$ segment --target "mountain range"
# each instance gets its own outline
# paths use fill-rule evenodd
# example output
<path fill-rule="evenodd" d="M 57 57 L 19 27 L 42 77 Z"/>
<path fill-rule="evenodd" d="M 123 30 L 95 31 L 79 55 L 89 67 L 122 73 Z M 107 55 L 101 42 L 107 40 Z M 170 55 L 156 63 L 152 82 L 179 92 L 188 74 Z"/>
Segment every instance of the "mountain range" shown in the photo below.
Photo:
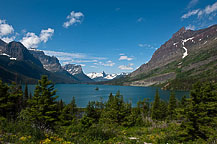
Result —
<path fill-rule="evenodd" d="M 87 76 L 96 82 L 108 81 L 111 80 L 115 79 L 128 75 L 128 73 L 123 73 L 125 72 L 118 74 L 113 73 L 115 74 L 107 74 L 103 71 L 102 73 L 95 73 L 97 72 L 88 73 Z"/>
<path fill-rule="evenodd" d="M 207 28 L 195 31 L 191 30 L 187 30 L 183 27 L 178 31 L 166 42 L 159 48 L 155 51 L 150 61 L 142 65 L 136 70 L 127 76 L 126 77 L 110 81 L 106 84 L 122 85 L 139 86 L 159 86 L 163 89 L 172 89 L 189 90 L 193 84 L 197 81 L 201 82 L 208 81 L 217 81 L 217 25 L 214 25 Z"/>
<path fill-rule="evenodd" d="M 39 80 L 42 75 L 46 75 L 50 78 L 49 79 L 56 83 L 78 83 L 83 82 L 83 80 L 78 78 L 78 77 L 71 75 L 68 71 L 63 68 L 56 57 L 50 56 L 45 55 L 44 52 L 36 49 L 27 49 L 22 43 L 13 41 L 14 42 L 6 43 L 4 41 L 0 40 L 0 79 L 4 81 L 5 82 L 9 82 L 9 83 L 13 81 L 20 83 L 35 83 Z"/>
<path fill-rule="evenodd" d="M 48 75 L 49 79 L 56 83 L 93 83 L 99 81 L 107 81 L 125 74 L 105 74 L 104 71 L 101 75 L 96 72 L 94 77 L 88 76 L 83 72 L 81 65 L 71 64 L 67 64 L 62 67 L 59 61 L 56 57 L 52 56 L 45 55 L 44 51 L 33 48 L 27 49 L 22 43 L 13 41 L 14 42 L 6 43 L 0 39 L 0 79 L 6 82 L 10 82 L 14 81 L 20 83 L 35 83 L 39 80 L 42 75 Z"/>
<path fill-rule="evenodd" d="M 186 90 L 190 89 L 193 83 L 197 81 L 201 82 L 208 81 L 217 81 L 217 25 L 214 25 L 207 28 L 199 30 L 186 30 L 184 27 L 174 33 L 170 39 L 154 52 L 150 61 L 142 65 L 136 70 L 129 74 L 125 73 L 117 74 L 106 74 L 105 72 L 99 73 L 94 72 L 86 75 L 83 71 L 81 65 L 69 64 L 62 66 L 57 58 L 53 56 L 47 56 L 43 51 L 35 49 L 27 49 L 22 43 L 13 41 L 14 42 L 6 43 L 0 39 L 0 79 L 6 82 L 10 82 L 14 81 L 20 83 L 36 83 L 38 79 L 40 79 L 41 75 L 48 75 L 49 79 L 56 83 L 92 83 L 97 82 L 100 84 L 125 85 L 134 86 L 159 86 L 163 89 L 175 89 Z"/>

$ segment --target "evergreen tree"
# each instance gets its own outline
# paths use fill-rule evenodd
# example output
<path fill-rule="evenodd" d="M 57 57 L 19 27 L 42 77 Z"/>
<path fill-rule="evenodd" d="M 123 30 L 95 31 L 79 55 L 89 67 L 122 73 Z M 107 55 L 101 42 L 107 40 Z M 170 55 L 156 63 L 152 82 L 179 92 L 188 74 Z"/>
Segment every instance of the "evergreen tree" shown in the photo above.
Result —
<path fill-rule="evenodd" d="M 23 104 L 25 108 L 27 105 L 27 100 L 29 99 L 28 90 L 28 86 L 29 85 L 25 84 L 24 97 L 24 99 Z"/>
<path fill-rule="evenodd" d="M 10 104 L 9 112 L 10 116 L 12 119 L 16 119 L 18 114 L 21 110 L 22 109 L 23 97 L 22 87 L 19 85 L 15 85 L 17 84 L 13 82 L 11 86 L 9 88 L 9 93 L 10 93 L 9 97 L 9 101 L 8 101 Z"/>
<path fill-rule="evenodd" d="M 177 103 L 176 99 L 175 94 L 174 92 L 171 92 L 169 100 L 168 111 L 168 115 L 170 120 L 172 120 L 176 118 L 176 113 L 175 109 L 177 108 Z"/>
<path fill-rule="evenodd" d="M 167 118 L 168 114 L 168 103 L 164 101 L 160 100 L 160 106 L 158 120 L 165 120 Z"/>
<path fill-rule="evenodd" d="M 8 110 L 10 106 L 9 99 L 9 91 L 8 93 L 9 89 L 9 86 L 6 84 L 2 83 L 1 79 L 0 82 L 0 116 L 2 116 L 6 118 L 8 113 Z"/>
<path fill-rule="evenodd" d="M 59 108 L 63 107 L 61 112 L 60 113 L 60 118 L 59 118 L 61 121 L 61 125 L 67 126 L 72 124 L 72 120 L 76 119 L 77 113 L 78 111 L 75 99 L 75 97 L 73 97 L 71 103 L 65 106 L 62 106 L 62 104 L 62 102 L 63 104 L 62 99 L 59 104 Z"/>
<path fill-rule="evenodd" d="M 156 92 L 153 104 L 152 105 L 152 115 L 151 113 L 152 118 L 157 120 L 160 119 L 161 111 L 161 103 L 158 91 L 158 90 L 157 88 Z"/>
<path fill-rule="evenodd" d="M 181 106 L 179 107 L 185 108 L 187 106 L 187 102 L 186 95 L 184 95 L 181 100 L 181 104 L 180 102 Z"/>
<path fill-rule="evenodd" d="M 105 107 L 102 113 L 101 119 L 100 121 L 104 123 L 114 124 L 125 125 L 128 120 L 128 118 L 131 114 L 131 104 L 125 103 L 122 96 L 119 91 L 118 91 L 116 95 L 114 96 L 111 94 L 110 93 L 109 100 L 105 103 Z"/>
<path fill-rule="evenodd" d="M 184 136 L 185 140 L 194 140 L 200 138 L 206 140 L 211 137 L 216 138 L 217 136 L 216 132 L 217 120 L 217 84 L 209 83 L 202 84 L 198 83 L 196 84 L 195 84 L 193 89 L 191 92 L 189 101 L 188 105 L 185 109 L 185 120 L 182 124 L 181 126 L 182 130 L 182 134 L 180 135 Z"/>
<path fill-rule="evenodd" d="M 48 80 L 47 76 L 42 76 L 41 80 L 39 80 L 34 92 L 34 96 L 28 101 L 30 105 L 30 107 L 28 110 L 30 114 L 31 120 L 37 127 L 38 128 L 42 129 L 53 128 L 54 125 L 56 120 L 58 120 L 57 115 L 57 102 L 55 101 L 57 98 L 57 96 L 55 96 L 56 92 L 56 90 L 54 90 L 54 84 L 50 81 Z"/>

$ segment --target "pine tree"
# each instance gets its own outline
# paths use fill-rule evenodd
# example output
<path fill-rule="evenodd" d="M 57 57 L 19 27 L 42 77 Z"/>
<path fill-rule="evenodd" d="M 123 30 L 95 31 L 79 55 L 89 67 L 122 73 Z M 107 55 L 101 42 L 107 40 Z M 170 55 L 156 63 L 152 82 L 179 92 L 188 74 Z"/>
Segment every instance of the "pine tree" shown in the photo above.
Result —
<path fill-rule="evenodd" d="M 158 90 L 157 88 L 154 100 L 152 107 L 152 115 L 151 113 L 152 118 L 157 120 L 160 119 L 161 111 L 161 107 L 160 109 L 161 105 L 160 106 L 161 103 L 159 95 Z"/>
<path fill-rule="evenodd" d="M 9 94 L 10 92 L 9 99 L 10 106 L 9 110 L 10 116 L 12 119 L 16 119 L 18 114 L 21 110 L 22 109 L 23 97 L 22 87 L 19 85 L 15 85 L 17 84 L 13 82 L 11 86 L 9 88 Z"/>
<path fill-rule="evenodd" d="M 181 100 L 181 104 L 180 102 L 181 106 L 179 107 L 185 108 L 187 106 L 187 102 L 186 95 L 184 95 Z"/>
<path fill-rule="evenodd" d="M 125 125 L 127 123 L 128 119 L 128 118 L 131 114 L 131 104 L 125 103 L 122 96 L 119 91 L 118 91 L 114 97 L 112 94 L 110 94 L 109 99 L 105 104 L 105 107 L 102 113 L 102 115 L 100 121 L 100 122 L 105 123 L 114 124 Z"/>
<path fill-rule="evenodd" d="M 175 93 L 173 92 L 171 92 L 169 100 L 168 111 L 168 115 L 170 120 L 174 120 L 176 117 L 176 113 L 175 109 L 177 108 L 177 101 L 175 95 Z"/>
<path fill-rule="evenodd" d="M 24 99 L 23 104 L 25 108 L 27 105 L 27 100 L 29 99 L 28 90 L 28 86 L 29 85 L 25 84 L 24 97 Z"/>
<path fill-rule="evenodd" d="M 6 118 L 8 113 L 8 110 L 10 106 L 9 99 L 9 88 L 7 84 L 2 83 L 1 79 L 0 81 L 0 116 L 2 116 Z"/>
<path fill-rule="evenodd" d="M 57 112 L 57 102 L 55 101 L 57 98 L 57 96 L 55 96 L 56 92 L 56 90 L 54 90 L 54 84 L 50 81 L 48 80 L 47 76 L 42 76 L 41 80 L 39 80 L 34 92 L 34 96 L 28 101 L 30 105 L 30 107 L 28 110 L 30 114 L 31 120 L 37 127 L 38 128 L 42 129 L 46 129 L 53 128 L 53 127 L 55 123 L 58 119 Z"/>
<path fill-rule="evenodd" d="M 204 83 L 202 84 L 198 83 L 196 84 L 195 84 L 193 89 L 191 92 L 189 101 L 188 105 L 185 109 L 185 120 L 181 125 L 182 131 L 181 135 L 184 136 L 185 140 L 194 140 L 200 138 L 206 140 L 211 137 L 216 138 L 217 136 L 216 132 L 217 118 L 217 84 L 209 83 Z"/>

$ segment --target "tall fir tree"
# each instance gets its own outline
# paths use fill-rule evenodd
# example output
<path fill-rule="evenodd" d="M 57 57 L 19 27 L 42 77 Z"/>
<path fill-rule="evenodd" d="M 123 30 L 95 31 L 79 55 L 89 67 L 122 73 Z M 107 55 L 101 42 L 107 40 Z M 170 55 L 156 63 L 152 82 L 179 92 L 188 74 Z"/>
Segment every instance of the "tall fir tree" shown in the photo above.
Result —
<path fill-rule="evenodd" d="M 216 140 L 217 135 L 216 131 L 217 127 L 217 83 L 213 84 L 214 83 L 206 83 L 200 84 L 202 83 L 199 83 L 195 84 L 192 91 L 191 92 L 189 101 L 187 106 L 184 111 L 185 113 L 185 120 L 181 125 L 182 130 L 181 135 L 183 136 L 184 140 L 189 140 L 202 139 L 207 140 L 210 138 L 214 140 L 212 141 Z"/>
<path fill-rule="evenodd" d="M 10 106 L 9 110 L 10 118 L 12 119 L 16 119 L 18 115 L 18 114 L 21 110 L 23 107 L 22 108 L 23 98 L 23 94 L 22 87 L 13 82 L 10 86 L 9 89 L 10 96 L 9 97 L 9 102 L 11 106 Z"/>
<path fill-rule="evenodd" d="M 10 94 L 9 93 L 9 87 L 6 83 L 5 85 L 0 79 L 0 116 L 4 117 L 6 118 L 8 114 L 8 110 L 10 106 L 9 99 Z"/>
<path fill-rule="evenodd" d="M 175 92 L 171 92 L 170 95 L 168 109 L 168 116 L 170 120 L 174 120 L 176 117 L 176 110 L 175 110 L 177 107 L 177 101 L 175 96 Z"/>
<path fill-rule="evenodd" d="M 160 119 L 161 112 L 161 108 L 159 107 L 161 107 L 161 103 L 159 93 L 157 88 L 156 92 L 153 104 L 152 105 L 152 114 L 151 115 L 152 119 L 156 119 L 156 120 Z"/>
<path fill-rule="evenodd" d="M 26 82 L 24 92 L 23 104 L 25 108 L 27 106 L 27 102 L 29 98 L 28 90 L 28 86 Z"/>
<path fill-rule="evenodd" d="M 41 80 L 39 80 L 34 92 L 34 96 L 28 101 L 30 105 L 30 108 L 28 109 L 31 119 L 31 120 L 38 128 L 43 129 L 52 129 L 58 119 L 57 112 L 57 104 L 56 100 L 58 96 L 55 96 L 56 92 L 56 90 L 54 90 L 54 84 L 50 81 L 49 81 L 47 76 L 43 76 L 42 75 Z"/>
<path fill-rule="evenodd" d="M 127 103 L 124 102 L 123 97 L 120 93 L 120 91 L 118 91 L 114 97 L 112 94 L 110 94 L 109 99 L 105 104 L 105 107 L 102 113 L 102 115 L 100 121 L 101 122 L 105 123 L 114 124 L 125 125 L 127 123 L 128 119 L 128 118 L 131 114 L 131 104 Z"/>

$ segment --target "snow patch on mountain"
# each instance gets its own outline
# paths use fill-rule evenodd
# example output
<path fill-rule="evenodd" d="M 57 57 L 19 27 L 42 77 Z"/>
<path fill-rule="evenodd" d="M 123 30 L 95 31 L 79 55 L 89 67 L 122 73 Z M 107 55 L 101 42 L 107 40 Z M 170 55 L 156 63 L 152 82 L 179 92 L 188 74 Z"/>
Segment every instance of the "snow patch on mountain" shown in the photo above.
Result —
<path fill-rule="evenodd" d="M 183 53 L 182 59 L 186 57 L 188 54 L 186 46 L 185 48 L 185 43 L 190 40 L 193 40 L 194 37 L 190 38 L 182 40 L 183 49 L 186 51 Z"/>
<path fill-rule="evenodd" d="M 107 74 L 103 71 L 102 73 L 95 73 L 97 72 L 88 73 L 87 76 L 92 79 L 96 81 L 105 81 L 115 79 L 115 78 L 123 76 L 128 75 L 128 73 L 124 73 L 116 74 L 115 73 L 111 74 Z"/>

